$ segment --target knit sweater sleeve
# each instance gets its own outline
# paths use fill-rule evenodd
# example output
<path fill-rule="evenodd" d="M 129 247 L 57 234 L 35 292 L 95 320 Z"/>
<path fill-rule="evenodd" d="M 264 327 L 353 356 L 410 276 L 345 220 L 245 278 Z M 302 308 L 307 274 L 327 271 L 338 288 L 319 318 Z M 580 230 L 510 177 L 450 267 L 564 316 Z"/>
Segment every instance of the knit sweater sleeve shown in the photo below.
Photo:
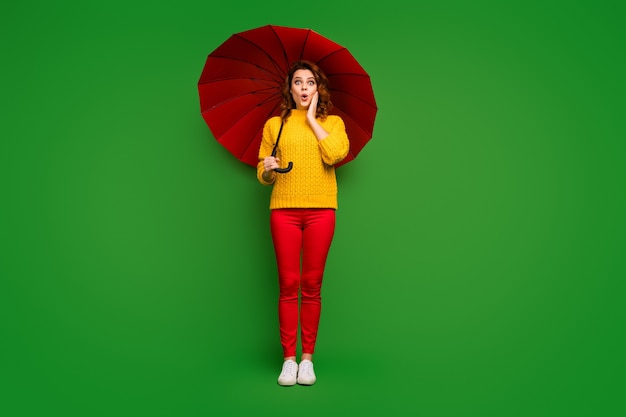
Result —
<path fill-rule="evenodd" d="M 349 151 L 349 142 L 343 120 L 338 115 L 329 115 L 324 126 L 329 134 L 327 137 L 319 141 L 319 146 L 323 162 L 328 165 L 332 166 L 342 161 L 347 155 Z"/>
<path fill-rule="evenodd" d="M 278 131 L 274 132 L 274 129 L 279 128 L 280 122 L 280 117 L 275 117 L 266 121 L 263 130 L 262 139 L 258 154 L 257 177 L 260 183 L 264 185 L 270 185 L 275 181 L 267 182 L 263 179 L 262 175 L 264 171 L 264 165 L 263 161 L 265 157 L 270 156 L 272 152 L 274 143 L 274 137 L 278 135 Z"/>

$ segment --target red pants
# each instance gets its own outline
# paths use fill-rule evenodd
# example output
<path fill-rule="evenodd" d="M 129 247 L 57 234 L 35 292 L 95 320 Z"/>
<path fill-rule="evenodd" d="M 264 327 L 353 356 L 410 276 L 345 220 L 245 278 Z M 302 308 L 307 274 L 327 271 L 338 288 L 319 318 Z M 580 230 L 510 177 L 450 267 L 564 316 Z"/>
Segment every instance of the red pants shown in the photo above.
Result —
<path fill-rule="evenodd" d="M 280 336 L 284 357 L 296 356 L 296 347 L 298 324 L 298 297 L 301 292 L 300 311 L 300 321 L 302 344 L 302 353 L 314 354 L 321 309 L 321 287 L 327 257 L 334 233 L 335 225 L 335 209 L 276 209 L 271 212 L 270 222 L 276 257 L 279 279 L 280 294 L 279 299 L 279 314 Z"/>

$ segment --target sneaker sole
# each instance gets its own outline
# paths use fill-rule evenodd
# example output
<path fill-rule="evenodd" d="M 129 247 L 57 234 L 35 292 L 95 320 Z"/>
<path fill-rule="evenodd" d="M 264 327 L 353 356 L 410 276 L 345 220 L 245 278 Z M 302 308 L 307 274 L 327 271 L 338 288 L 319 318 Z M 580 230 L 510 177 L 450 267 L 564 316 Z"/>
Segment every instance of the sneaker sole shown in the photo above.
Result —
<path fill-rule="evenodd" d="M 308 382 L 301 381 L 297 381 L 297 384 L 300 385 L 309 386 L 314 385 L 316 381 Z"/>
<path fill-rule="evenodd" d="M 288 386 L 292 386 L 296 385 L 297 381 L 296 381 L 292 383 L 285 383 L 278 381 L 278 385 L 288 387 Z"/>

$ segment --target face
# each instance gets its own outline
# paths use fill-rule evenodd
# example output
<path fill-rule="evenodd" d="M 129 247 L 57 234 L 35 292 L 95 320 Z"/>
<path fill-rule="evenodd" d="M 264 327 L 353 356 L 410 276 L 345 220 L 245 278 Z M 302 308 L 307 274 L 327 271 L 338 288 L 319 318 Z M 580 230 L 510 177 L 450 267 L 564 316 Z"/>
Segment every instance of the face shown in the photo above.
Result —
<path fill-rule="evenodd" d="M 296 105 L 296 108 L 302 110 L 308 109 L 313 96 L 317 90 L 317 84 L 314 75 L 310 70 L 304 69 L 299 69 L 294 72 L 291 84 L 291 94 Z"/>

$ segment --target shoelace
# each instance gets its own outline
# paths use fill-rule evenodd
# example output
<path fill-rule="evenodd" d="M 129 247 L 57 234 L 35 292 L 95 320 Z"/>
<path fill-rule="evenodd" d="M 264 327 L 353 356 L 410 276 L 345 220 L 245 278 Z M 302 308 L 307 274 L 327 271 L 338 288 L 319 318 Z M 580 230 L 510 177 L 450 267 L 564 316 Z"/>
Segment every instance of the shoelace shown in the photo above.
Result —
<path fill-rule="evenodd" d="M 288 361 L 290 362 L 285 362 L 282 372 L 282 375 L 295 375 L 296 373 L 296 368 L 297 364 L 294 362 Z"/>
<path fill-rule="evenodd" d="M 308 362 L 304 362 L 300 364 L 300 370 L 299 370 L 301 373 L 311 375 L 312 373 L 312 363 Z"/>

